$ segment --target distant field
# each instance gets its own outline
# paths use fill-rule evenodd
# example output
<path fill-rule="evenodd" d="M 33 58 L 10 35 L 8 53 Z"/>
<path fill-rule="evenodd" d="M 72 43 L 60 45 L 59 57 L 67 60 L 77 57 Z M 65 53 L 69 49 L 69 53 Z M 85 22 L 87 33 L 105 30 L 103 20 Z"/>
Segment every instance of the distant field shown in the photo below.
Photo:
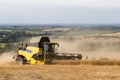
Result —
<path fill-rule="evenodd" d="M 0 43 L 0 47 L 3 48 L 5 47 L 6 43 Z"/>
<path fill-rule="evenodd" d="M 14 30 L 8 30 L 0 29 L 0 31 L 12 32 Z"/>

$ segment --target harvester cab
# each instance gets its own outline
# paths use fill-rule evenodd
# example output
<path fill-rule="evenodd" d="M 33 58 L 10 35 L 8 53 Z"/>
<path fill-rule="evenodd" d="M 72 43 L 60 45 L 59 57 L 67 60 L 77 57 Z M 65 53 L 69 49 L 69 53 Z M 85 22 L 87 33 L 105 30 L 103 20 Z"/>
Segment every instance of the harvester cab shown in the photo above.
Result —
<path fill-rule="evenodd" d="M 44 45 L 44 51 L 48 54 L 52 54 L 57 53 L 57 52 L 59 45 L 60 44 L 56 43 L 45 42 Z"/>
<path fill-rule="evenodd" d="M 40 41 L 39 42 L 39 47 L 43 49 L 44 52 L 46 52 L 46 54 L 52 54 L 56 53 L 59 46 L 59 44 L 58 43 L 50 42 L 49 37 L 42 37 Z"/>

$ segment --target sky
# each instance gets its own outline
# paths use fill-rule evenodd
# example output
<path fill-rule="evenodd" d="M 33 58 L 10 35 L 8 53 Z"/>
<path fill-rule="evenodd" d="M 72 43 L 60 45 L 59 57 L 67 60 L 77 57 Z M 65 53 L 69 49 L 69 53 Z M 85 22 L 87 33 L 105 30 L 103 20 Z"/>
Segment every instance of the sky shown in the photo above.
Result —
<path fill-rule="evenodd" d="M 103 23 L 107 24 L 116 23 L 120 23 L 120 0 L 0 0 L 0 23 L 19 23 L 36 24 L 48 24 L 53 23 L 51 24 L 58 23 L 80 23 L 95 24 L 100 23 L 105 24 Z"/>

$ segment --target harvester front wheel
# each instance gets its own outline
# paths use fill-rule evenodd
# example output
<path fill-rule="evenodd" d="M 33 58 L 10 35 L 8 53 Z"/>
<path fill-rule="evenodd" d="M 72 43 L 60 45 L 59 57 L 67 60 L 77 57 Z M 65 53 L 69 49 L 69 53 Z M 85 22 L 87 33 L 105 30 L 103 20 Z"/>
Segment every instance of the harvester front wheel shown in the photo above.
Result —
<path fill-rule="evenodd" d="M 23 65 L 24 63 L 24 58 L 20 57 L 19 58 L 19 62 L 18 60 L 19 65 Z"/>

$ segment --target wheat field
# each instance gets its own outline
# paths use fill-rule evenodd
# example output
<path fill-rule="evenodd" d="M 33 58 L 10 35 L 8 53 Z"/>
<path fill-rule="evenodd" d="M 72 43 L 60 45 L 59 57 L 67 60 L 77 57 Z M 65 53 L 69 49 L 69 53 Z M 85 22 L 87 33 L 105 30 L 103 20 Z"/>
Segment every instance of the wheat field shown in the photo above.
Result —
<path fill-rule="evenodd" d="M 0 66 L 0 80 L 120 80 L 120 66 L 114 65 L 116 66 L 110 66 L 106 65 L 102 66 L 96 65 L 21 65 L 23 66 L 15 65 L 3 65 L 5 66 Z"/>

